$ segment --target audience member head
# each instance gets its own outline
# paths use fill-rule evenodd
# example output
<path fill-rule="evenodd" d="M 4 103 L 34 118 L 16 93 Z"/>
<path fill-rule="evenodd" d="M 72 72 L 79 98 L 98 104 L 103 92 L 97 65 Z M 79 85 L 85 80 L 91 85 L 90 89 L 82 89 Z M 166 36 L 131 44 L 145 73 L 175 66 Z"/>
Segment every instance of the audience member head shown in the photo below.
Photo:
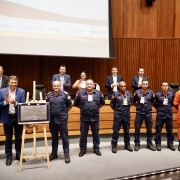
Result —
<path fill-rule="evenodd" d="M 144 74 L 144 68 L 140 67 L 138 69 L 138 74 L 141 78 Z"/>
<path fill-rule="evenodd" d="M 86 72 L 84 71 L 82 71 L 80 75 L 81 80 L 85 81 L 86 79 Z"/>
<path fill-rule="evenodd" d="M 113 76 L 116 76 L 118 71 L 117 67 L 112 67 L 112 70 L 111 71 Z"/>
<path fill-rule="evenodd" d="M 65 65 L 61 65 L 59 71 L 61 76 L 62 75 L 63 76 L 66 72 L 66 66 Z"/>

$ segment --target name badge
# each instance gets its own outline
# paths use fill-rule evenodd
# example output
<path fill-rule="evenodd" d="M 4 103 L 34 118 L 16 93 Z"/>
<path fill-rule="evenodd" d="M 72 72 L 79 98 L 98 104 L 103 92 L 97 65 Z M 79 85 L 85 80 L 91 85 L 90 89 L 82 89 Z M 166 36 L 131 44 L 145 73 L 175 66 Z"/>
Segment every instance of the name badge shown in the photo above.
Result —
<path fill-rule="evenodd" d="M 128 103 L 127 98 L 124 98 L 123 101 L 123 105 L 128 105 Z"/>
<path fill-rule="evenodd" d="M 88 101 L 93 101 L 93 95 L 89 95 L 88 93 Z"/>
<path fill-rule="evenodd" d="M 164 98 L 163 103 L 163 105 L 168 105 L 168 99 L 166 98 Z"/>
<path fill-rule="evenodd" d="M 85 83 L 82 83 L 81 86 L 81 88 L 85 88 L 86 84 L 85 86 Z"/>
<path fill-rule="evenodd" d="M 141 97 L 140 102 L 142 104 L 144 104 L 145 100 L 145 98 L 143 97 Z"/>

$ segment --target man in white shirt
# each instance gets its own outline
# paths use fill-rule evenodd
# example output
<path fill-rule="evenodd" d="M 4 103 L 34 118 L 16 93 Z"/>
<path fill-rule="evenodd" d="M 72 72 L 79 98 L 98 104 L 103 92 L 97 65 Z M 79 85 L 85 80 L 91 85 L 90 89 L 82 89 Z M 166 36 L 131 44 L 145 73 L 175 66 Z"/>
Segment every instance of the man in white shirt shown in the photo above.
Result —
<path fill-rule="evenodd" d="M 139 69 L 138 67 L 138 75 L 134 76 L 132 80 L 132 88 L 134 89 L 133 92 L 135 92 L 137 90 L 142 88 L 142 81 L 145 80 L 143 81 L 148 81 L 149 83 L 148 77 L 146 76 L 144 76 L 144 68 L 140 67 Z"/>
<path fill-rule="evenodd" d="M 107 89 L 107 93 L 106 95 L 108 99 L 111 99 L 113 93 L 117 91 L 118 89 L 119 91 L 118 84 L 120 81 L 124 81 L 123 80 L 122 76 L 117 74 L 118 72 L 118 71 L 117 67 L 113 67 L 111 71 L 112 73 L 112 75 L 108 76 L 106 80 L 105 86 Z"/>

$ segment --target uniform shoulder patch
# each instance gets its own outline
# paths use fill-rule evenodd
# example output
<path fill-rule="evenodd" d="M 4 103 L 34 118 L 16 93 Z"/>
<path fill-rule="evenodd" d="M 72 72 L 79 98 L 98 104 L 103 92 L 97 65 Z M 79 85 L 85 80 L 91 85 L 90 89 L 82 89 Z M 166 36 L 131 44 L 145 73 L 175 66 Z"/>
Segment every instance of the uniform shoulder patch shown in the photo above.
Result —
<path fill-rule="evenodd" d="M 50 93 L 47 93 L 48 96 L 51 92 L 48 92 Z"/>
<path fill-rule="evenodd" d="M 69 94 L 65 91 L 62 91 L 66 94 Z"/>

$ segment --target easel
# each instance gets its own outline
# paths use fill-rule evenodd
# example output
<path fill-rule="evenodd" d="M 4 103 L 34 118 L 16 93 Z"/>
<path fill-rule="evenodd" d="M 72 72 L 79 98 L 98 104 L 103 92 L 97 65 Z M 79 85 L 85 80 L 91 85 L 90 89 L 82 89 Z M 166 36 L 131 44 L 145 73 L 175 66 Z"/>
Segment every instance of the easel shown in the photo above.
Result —
<path fill-rule="evenodd" d="M 46 128 L 45 124 L 43 124 L 44 137 L 46 152 L 46 154 L 38 154 L 37 156 L 36 145 L 36 124 L 33 125 L 33 144 L 34 146 L 33 155 L 25 156 L 23 155 L 24 149 L 25 135 L 26 125 L 28 124 L 23 124 L 23 131 L 22 138 L 21 153 L 19 167 L 19 172 L 23 171 L 22 170 L 22 162 L 23 158 L 33 158 L 42 157 L 46 157 L 47 162 L 47 166 L 48 170 L 50 167 L 49 156 L 48 149 L 47 136 L 46 132 Z M 33 81 L 33 99 L 30 103 L 37 103 L 37 100 L 34 99 L 36 99 L 35 94 L 35 81 Z M 29 96 L 29 92 L 27 92 L 26 101 L 26 103 L 29 103 Z M 42 101 L 42 94 L 40 91 L 40 101 Z M 46 122 L 42 122 L 40 123 L 45 123 Z"/>

